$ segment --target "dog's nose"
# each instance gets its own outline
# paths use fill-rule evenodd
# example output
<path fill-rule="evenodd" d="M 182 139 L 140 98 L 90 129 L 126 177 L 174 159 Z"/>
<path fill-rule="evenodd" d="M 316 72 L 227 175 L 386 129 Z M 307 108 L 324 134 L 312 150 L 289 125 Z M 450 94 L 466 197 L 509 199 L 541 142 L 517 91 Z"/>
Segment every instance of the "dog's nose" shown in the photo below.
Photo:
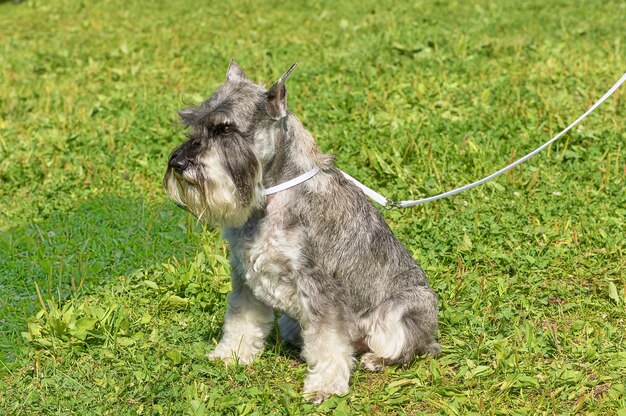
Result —
<path fill-rule="evenodd" d="M 176 156 L 171 158 L 169 162 L 169 166 L 174 169 L 178 172 L 183 172 L 189 165 L 189 161 L 186 157 L 182 156 Z"/>

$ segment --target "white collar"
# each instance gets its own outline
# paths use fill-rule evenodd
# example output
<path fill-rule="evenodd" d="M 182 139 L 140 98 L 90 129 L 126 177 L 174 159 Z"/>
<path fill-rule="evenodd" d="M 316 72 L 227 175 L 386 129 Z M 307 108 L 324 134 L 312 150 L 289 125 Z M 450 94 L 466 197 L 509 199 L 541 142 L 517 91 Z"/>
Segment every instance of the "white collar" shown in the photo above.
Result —
<path fill-rule="evenodd" d="M 315 167 L 307 172 L 290 180 L 275 186 L 265 189 L 265 196 L 280 192 L 295 186 L 306 181 L 316 175 L 320 171 L 319 167 Z"/>

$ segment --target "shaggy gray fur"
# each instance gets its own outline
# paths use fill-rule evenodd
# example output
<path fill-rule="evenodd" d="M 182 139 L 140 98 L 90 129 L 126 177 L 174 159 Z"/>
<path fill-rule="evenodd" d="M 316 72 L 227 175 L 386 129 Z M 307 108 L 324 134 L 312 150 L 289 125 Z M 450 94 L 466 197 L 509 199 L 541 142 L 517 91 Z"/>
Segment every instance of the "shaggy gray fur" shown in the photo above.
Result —
<path fill-rule="evenodd" d="M 408 251 L 392 233 L 381 215 L 358 189 L 334 167 L 332 157 L 321 153 L 311 136 L 296 117 L 287 110 L 285 82 L 293 67 L 268 90 L 251 82 L 233 60 L 229 66 L 226 82 L 206 101 L 197 107 L 182 110 L 179 114 L 188 131 L 188 139 L 171 153 L 165 179 L 166 190 L 176 202 L 204 220 L 218 223 L 230 245 L 233 287 L 225 320 L 224 337 L 210 357 L 247 362 L 262 350 L 264 338 L 271 329 L 274 309 L 283 314 L 279 322 L 285 340 L 301 345 L 310 370 L 303 391 L 311 401 L 320 402 L 332 394 L 346 393 L 354 354 L 362 354 L 362 365 L 370 371 L 381 370 L 386 363 L 406 364 L 417 354 L 436 354 L 441 350 L 437 342 L 437 298 L 429 286 L 425 275 Z M 308 171 L 317 165 L 321 171 L 309 181 L 265 198 L 262 189 L 282 183 Z"/>

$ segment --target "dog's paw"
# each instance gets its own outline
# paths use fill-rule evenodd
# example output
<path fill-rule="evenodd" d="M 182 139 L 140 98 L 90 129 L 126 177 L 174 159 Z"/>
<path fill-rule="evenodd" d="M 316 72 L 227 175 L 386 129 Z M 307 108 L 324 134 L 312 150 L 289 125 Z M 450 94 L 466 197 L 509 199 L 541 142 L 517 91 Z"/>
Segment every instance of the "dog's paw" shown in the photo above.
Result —
<path fill-rule="evenodd" d="M 317 376 L 310 376 L 305 380 L 303 392 L 304 399 L 315 404 L 320 404 L 331 396 L 334 395 L 344 395 L 349 392 L 348 380 L 332 379 L 325 380 Z"/>
<path fill-rule="evenodd" d="M 257 354 L 252 352 L 238 351 L 226 348 L 218 344 L 214 351 L 210 351 L 207 355 L 208 359 L 212 361 L 219 360 L 223 361 L 226 365 L 237 364 L 244 365 L 248 364 L 254 360 Z"/>
<path fill-rule="evenodd" d="M 429 356 L 434 357 L 438 357 L 441 353 L 441 345 L 436 342 L 431 342 L 426 349 L 426 355 Z"/>
<path fill-rule="evenodd" d="M 212 361 L 216 361 L 218 360 L 223 362 L 227 365 L 229 365 L 234 362 L 236 363 L 238 361 L 234 361 L 235 355 L 227 355 L 221 354 L 218 352 L 214 350 L 207 353 L 207 358 Z"/>
<path fill-rule="evenodd" d="M 374 372 L 382 372 L 385 367 L 383 359 L 370 352 L 369 353 L 363 354 L 360 359 L 362 367 L 367 371 Z"/>

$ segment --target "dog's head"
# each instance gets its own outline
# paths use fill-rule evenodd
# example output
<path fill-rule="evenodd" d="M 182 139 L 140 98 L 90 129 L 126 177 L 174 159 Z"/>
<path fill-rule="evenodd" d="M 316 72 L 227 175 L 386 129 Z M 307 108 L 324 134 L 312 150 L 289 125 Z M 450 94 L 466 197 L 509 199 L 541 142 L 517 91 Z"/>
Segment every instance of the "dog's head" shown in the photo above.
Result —
<path fill-rule="evenodd" d="M 205 102 L 196 107 L 183 109 L 179 113 L 182 122 L 188 129 L 187 140 L 175 149 L 170 155 L 164 181 L 167 192 L 177 204 L 189 210 L 201 220 L 227 227 L 243 226 L 254 210 L 262 207 L 265 199 L 262 178 L 263 171 L 273 160 L 282 142 L 281 120 L 287 115 L 285 83 L 295 64 L 268 90 L 250 81 L 235 62 L 231 60 L 225 81 Z"/>

